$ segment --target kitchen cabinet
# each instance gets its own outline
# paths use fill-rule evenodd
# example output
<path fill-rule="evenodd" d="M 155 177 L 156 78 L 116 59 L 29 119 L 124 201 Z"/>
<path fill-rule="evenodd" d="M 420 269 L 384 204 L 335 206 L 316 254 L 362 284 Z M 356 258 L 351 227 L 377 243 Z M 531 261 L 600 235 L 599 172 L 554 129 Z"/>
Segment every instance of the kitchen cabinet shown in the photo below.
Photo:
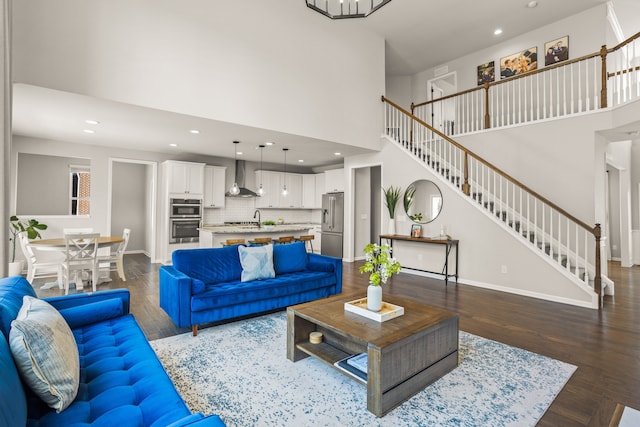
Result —
<path fill-rule="evenodd" d="M 212 166 L 207 165 L 204 169 L 204 197 L 203 208 L 221 208 L 225 207 L 225 179 L 226 167 Z"/>
<path fill-rule="evenodd" d="M 303 174 L 302 177 L 302 207 L 310 209 L 312 208 L 316 208 L 316 174 Z"/>
<path fill-rule="evenodd" d="M 326 192 L 325 183 L 325 173 L 315 174 L 315 197 L 314 204 L 313 208 L 320 209 L 322 206 L 322 195 Z"/>
<path fill-rule="evenodd" d="M 325 170 L 325 192 L 343 192 L 345 188 L 345 182 L 344 169 Z"/>
<path fill-rule="evenodd" d="M 286 184 L 287 192 L 287 196 L 280 194 L 280 207 L 289 208 L 302 208 L 302 194 L 303 190 L 302 179 L 302 174 L 286 173 L 284 176 L 284 183 Z"/>
<path fill-rule="evenodd" d="M 264 192 L 261 197 L 256 198 L 256 208 L 276 208 L 280 207 L 280 193 L 282 189 L 282 173 L 274 171 L 264 171 L 256 170 L 256 182 L 258 187 L 260 182 L 262 182 Z"/>
<path fill-rule="evenodd" d="M 168 187 L 170 197 L 176 198 L 195 199 L 202 199 L 204 192 L 204 170 L 205 164 L 199 163 L 184 162 L 178 161 L 165 161 L 166 168 Z"/>

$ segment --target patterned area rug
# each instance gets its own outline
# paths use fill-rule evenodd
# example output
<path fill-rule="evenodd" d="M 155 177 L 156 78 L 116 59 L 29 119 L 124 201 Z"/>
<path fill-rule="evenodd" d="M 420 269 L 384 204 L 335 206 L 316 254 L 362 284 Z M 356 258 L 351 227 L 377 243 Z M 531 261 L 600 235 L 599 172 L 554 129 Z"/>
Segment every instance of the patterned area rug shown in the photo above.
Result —
<path fill-rule="evenodd" d="M 219 414 L 228 426 L 505 426 L 534 426 L 574 372 L 577 367 L 549 358 L 460 331 L 459 366 L 451 372 L 381 418 L 377 418 L 366 409 L 366 388 L 313 357 L 294 363 L 286 359 L 286 316 L 284 311 L 260 317 L 201 330 L 196 338 L 190 333 L 153 341 L 152 345 L 191 410 Z"/>

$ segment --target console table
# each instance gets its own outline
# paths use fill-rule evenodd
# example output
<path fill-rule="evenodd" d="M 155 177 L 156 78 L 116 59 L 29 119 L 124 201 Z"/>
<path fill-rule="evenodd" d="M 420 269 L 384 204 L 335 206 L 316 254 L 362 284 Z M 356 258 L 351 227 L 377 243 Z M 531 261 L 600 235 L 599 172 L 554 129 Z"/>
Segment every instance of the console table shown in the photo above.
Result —
<path fill-rule="evenodd" d="M 443 268 L 441 272 L 431 271 L 408 267 L 410 269 L 429 273 L 442 275 L 444 277 L 445 285 L 447 285 L 449 277 L 454 277 L 457 285 L 458 279 L 458 240 L 450 239 L 432 239 L 425 237 L 414 237 L 403 235 L 394 234 L 392 235 L 383 235 L 385 234 L 379 236 L 379 242 L 381 245 L 384 238 L 390 242 L 390 247 L 393 248 L 393 241 L 396 240 L 419 243 L 426 244 L 434 244 L 443 246 L 445 250 L 445 259 Z M 455 272 L 452 274 L 449 273 L 449 256 L 453 248 L 455 248 Z"/>

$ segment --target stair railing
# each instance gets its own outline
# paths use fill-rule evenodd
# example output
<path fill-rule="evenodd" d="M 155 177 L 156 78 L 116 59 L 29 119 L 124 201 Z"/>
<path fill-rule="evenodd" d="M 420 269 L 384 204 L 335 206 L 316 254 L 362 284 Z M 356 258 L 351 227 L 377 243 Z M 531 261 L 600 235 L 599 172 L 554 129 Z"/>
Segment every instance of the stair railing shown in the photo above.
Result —
<path fill-rule="evenodd" d="M 602 306 L 602 295 L 600 245 L 601 230 L 600 225 L 590 226 L 452 139 L 393 102 L 382 96 L 382 100 L 385 104 L 384 121 L 385 135 L 421 161 L 484 208 L 498 217 L 509 228 L 530 244 L 542 251 L 572 275 L 589 287 L 589 280 L 593 280 L 593 288 L 599 297 L 599 305 Z M 592 269 L 589 263 L 589 258 L 594 260 Z M 593 277 L 589 277 L 589 271 L 594 271 Z"/>
<path fill-rule="evenodd" d="M 486 82 L 481 86 L 436 99 L 411 105 L 411 113 L 447 135 L 457 135 L 482 130 L 583 113 L 618 105 L 640 98 L 640 32 L 609 50 L 604 46 L 597 52 L 577 58 L 523 73 L 509 78 L 493 82 Z M 436 109 L 443 123 L 433 123 Z M 544 59 L 544 55 L 539 55 L 539 62 Z"/>

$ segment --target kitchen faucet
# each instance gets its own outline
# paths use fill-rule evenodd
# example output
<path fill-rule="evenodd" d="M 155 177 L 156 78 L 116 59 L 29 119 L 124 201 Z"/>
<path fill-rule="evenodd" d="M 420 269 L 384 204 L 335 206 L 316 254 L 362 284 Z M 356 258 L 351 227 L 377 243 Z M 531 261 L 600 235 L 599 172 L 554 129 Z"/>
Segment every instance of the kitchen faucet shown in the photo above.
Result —
<path fill-rule="evenodd" d="M 258 229 L 259 228 L 261 228 L 261 213 L 259 209 L 256 209 L 254 213 L 254 214 L 253 218 L 255 219 L 257 214 L 258 221 L 257 222 Z"/>

